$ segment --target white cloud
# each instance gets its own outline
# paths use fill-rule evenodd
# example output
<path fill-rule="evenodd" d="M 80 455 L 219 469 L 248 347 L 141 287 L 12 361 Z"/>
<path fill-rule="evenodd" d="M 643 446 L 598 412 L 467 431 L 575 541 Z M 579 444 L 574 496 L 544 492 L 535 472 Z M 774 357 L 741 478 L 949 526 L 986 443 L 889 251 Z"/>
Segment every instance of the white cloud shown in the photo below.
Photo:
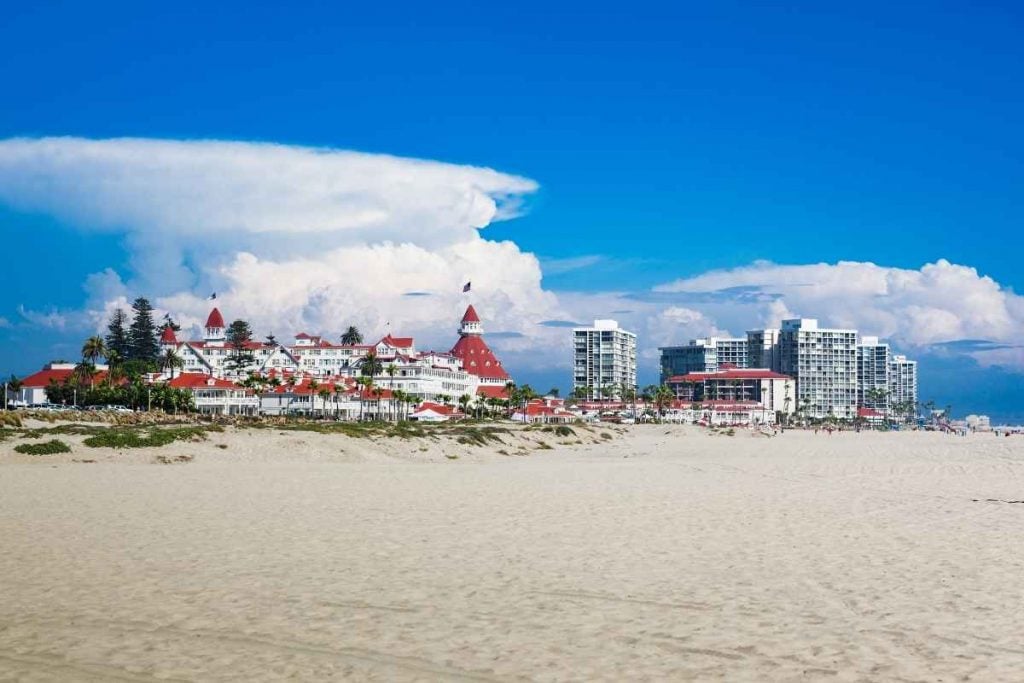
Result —
<path fill-rule="evenodd" d="M 245 317 L 262 333 L 275 332 L 280 338 L 300 330 L 335 335 L 352 323 L 371 335 L 391 330 L 420 337 L 422 343 L 447 348 L 454 341 L 456 324 L 470 298 L 461 294 L 463 282 L 473 281 L 472 298 L 490 329 L 536 336 L 536 321 L 566 315 L 553 295 L 542 290 L 539 260 L 510 243 L 485 240 L 478 231 L 492 222 L 516 216 L 522 197 L 538 188 L 534 181 L 484 168 L 353 152 L 240 142 L 48 138 L 0 140 L 0 201 L 22 209 L 49 213 L 82 229 L 125 232 L 135 277 L 125 283 L 112 269 L 92 275 L 85 284 L 91 324 L 99 328 L 113 306 L 125 306 L 131 294 L 149 294 L 160 314 L 167 310 L 185 326 L 201 326 L 210 307 L 206 294 L 218 291 L 218 305 L 228 318 Z M 526 353 L 530 344 L 509 333 L 501 342 L 510 354 Z M 21 314 L 38 325 L 57 326 L 57 317 L 27 312 Z M 404 297 L 410 291 L 431 291 L 431 297 Z M 84 317 L 65 314 L 63 324 Z"/>
<path fill-rule="evenodd" d="M 446 348 L 454 341 L 457 321 L 470 297 L 492 331 L 506 333 L 492 341 L 509 366 L 567 372 L 572 346 L 568 330 L 540 324 L 552 320 L 582 321 L 611 317 L 639 333 L 641 364 L 656 368 L 657 347 L 700 336 L 734 334 L 800 315 L 882 336 L 908 351 L 962 338 L 1002 341 L 1002 348 L 967 350 L 980 361 L 1024 368 L 1024 354 L 1012 347 L 1024 334 L 1024 299 L 974 269 L 942 260 L 912 270 L 855 262 L 785 265 L 763 262 L 676 280 L 645 292 L 549 292 L 541 287 L 542 274 L 607 264 L 601 256 L 583 255 L 543 263 L 511 242 L 488 241 L 480 230 L 492 222 L 517 215 L 522 198 L 537 188 L 535 181 L 485 168 L 335 150 L 240 142 L 50 138 L 0 140 L 0 203 L 50 214 L 83 229 L 124 233 L 133 271 L 127 282 L 110 268 L 87 279 L 85 311 L 17 311 L 30 324 L 60 331 L 101 327 L 110 310 L 138 294 L 149 294 L 161 314 L 169 311 L 185 327 L 202 325 L 210 306 L 208 292 L 218 291 L 218 305 L 228 318 L 246 317 L 261 335 L 272 332 L 280 338 L 301 330 L 335 336 L 352 323 L 371 336 L 389 329 L 416 336 L 423 347 Z M 471 297 L 460 294 L 466 280 L 474 282 Z M 432 296 L 406 296 L 411 292 L 429 292 Z"/>
<path fill-rule="evenodd" d="M 11 327 L 11 323 L 5 318 L 1 316 L 0 317 L 0 329 Z"/>
<path fill-rule="evenodd" d="M 749 325 L 756 320 L 773 325 L 784 317 L 817 317 L 827 324 L 858 328 L 864 333 L 887 338 L 908 349 L 918 349 L 933 344 L 965 339 L 980 339 L 1017 344 L 1024 334 L 1024 298 L 970 267 L 939 260 L 916 269 L 887 267 L 865 262 L 841 262 L 834 264 L 787 265 L 759 262 L 744 267 L 710 272 L 660 285 L 656 290 L 669 295 L 730 291 L 734 288 L 757 288 L 762 294 L 762 302 L 736 303 L 731 311 L 718 319 L 726 326 L 740 325 L 733 331 L 743 331 L 740 315 Z M 1018 366 L 1021 354 L 1004 349 L 998 351 L 976 351 L 971 354 L 981 362 L 1009 362 Z"/>

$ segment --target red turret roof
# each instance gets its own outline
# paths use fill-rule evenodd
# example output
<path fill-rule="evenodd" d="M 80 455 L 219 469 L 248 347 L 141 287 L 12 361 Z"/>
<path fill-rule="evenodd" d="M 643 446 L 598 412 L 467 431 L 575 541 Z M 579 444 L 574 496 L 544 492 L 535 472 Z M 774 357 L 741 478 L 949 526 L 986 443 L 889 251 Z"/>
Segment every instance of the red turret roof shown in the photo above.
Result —
<path fill-rule="evenodd" d="M 452 354 L 461 360 L 466 371 L 481 378 L 508 380 L 510 377 L 494 354 L 480 335 L 463 335 L 451 350 Z"/>
<path fill-rule="evenodd" d="M 215 307 L 210 313 L 206 323 L 206 328 L 221 328 L 225 327 L 224 319 L 218 308 Z"/>
<path fill-rule="evenodd" d="M 469 305 L 463 317 L 461 322 L 465 323 L 468 322 L 480 322 L 480 319 L 473 306 Z"/>
<path fill-rule="evenodd" d="M 177 344 L 175 333 L 173 329 L 170 325 L 166 325 L 162 333 L 160 340 L 161 344 Z"/>

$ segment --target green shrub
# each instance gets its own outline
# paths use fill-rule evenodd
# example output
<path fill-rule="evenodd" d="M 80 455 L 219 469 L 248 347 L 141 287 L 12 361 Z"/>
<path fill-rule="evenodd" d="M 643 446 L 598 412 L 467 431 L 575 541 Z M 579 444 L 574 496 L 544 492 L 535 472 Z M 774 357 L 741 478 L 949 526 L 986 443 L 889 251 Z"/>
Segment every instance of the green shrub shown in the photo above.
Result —
<path fill-rule="evenodd" d="M 83 441 L 84 445 L 91 447 L 131 448 L 159 447 L 178 441 L 200 441 L 205 440 L 207 431 L 223 431 L 219 426 L 200 427 L 152 428 L 147 430 L 137 429 L 109 428 L 88 437 Z"/>
<path fill-rule="evenodd" d="M 607 432 L 603 432 L 599 434 L 601 438 L 606 440 L 610 440 L 614 437 L 609 433 Z"/>
<path fill-rule="evenodd" d="M 65 443 L 56 439 L 39 443 L 30 443 L 20 444 L 14 448 L 15 452 L 32 455 L 48 455 L 71 452 L 71 448 Z"/>
<path fill-rule="evenodd" d="M 554 430 L 556 435 L 563 437 L 574 436 L 575 432 L 572 428 L 565 425 L 559 425 Z"/>

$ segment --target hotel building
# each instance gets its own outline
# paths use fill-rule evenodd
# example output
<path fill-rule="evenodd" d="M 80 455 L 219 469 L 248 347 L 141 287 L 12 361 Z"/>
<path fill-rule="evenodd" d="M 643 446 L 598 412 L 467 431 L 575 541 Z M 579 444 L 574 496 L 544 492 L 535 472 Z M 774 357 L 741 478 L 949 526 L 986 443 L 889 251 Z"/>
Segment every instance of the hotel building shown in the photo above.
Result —
<path fill-rule="evenodd" d="M 857 331 L 852 329 L 819 328 L 817 319 L 792 319 L 783 321 L 779 337 L 780 373 L 796 378 L 796 409 L 809 417 L 821 418 L 830 416 L 852 420 L 857 414 L 858 387 L 857 362 Z"/>
<path fill-rule="evenodd" d="M 907 359 L 905 355 L 893 355 L 889 363 L 889 396 L 890 404 L 895 406 L 902 405 L 907 406 L 916 416 L 918 401 L 918 370 L 917 361 Z"/>
<path fill-rule="evenodd" d="M 857 396 L 858 406 L 887 413 L 892 402 L 889 379 L 891 359 L 890 349 L 888 343 L 881 343 L 877 337 L 863 336 L 857 346 Z"/>
<path fill-rule="evenodd" d="M 298 332 L 289 344 L 249 341 L 244 347 L 253 360 L 245 367 L 233 368 L 230 361 L 234 351 L 227 342 L 224 318 L 216 307 L 209 313 L 201 340 L 180 341 L 171 327 L 164 328 L 160 339 L 161 351 L 173 350 L 184 362 L 183 374 L 208 376 L 217 379 L 237 380 L 253 374 L 281 379 L 290 377 L 311 378 L 320 381 L 351 379 L 361 375 L 362 363 L 369 353 L 374 353 L 385 369 L 374 379 L 377 385 L 388 390 L 400 390 L 421 400 L 438 401 L 446 396 L 456 402 L 461 395 L 501 398 L 506 395 L 505 384 L 512 379 L 484 340 L 481 321 L 473 306 L 469 306 L 462 319 L 458 341 L 449 352 L 418 351 L 413 338 L 387 335 L 374 344 L 349 345 L 332 343 L 320 336 Z"/>
<path fill-rule="evenodd" d="M 685 346 L 660 347 L 661 355 L 661 382 L 666 382 L 668 378 L 694 372 L 714 372 L 726 366 L 741 368 L 751 367 L 748 361 L 748 339 L 710 337 L 692 340 Z"/>
<path fill-rule="evenodd" d="M 623 399 L 623 388 L 636 389 L 636 335 L 619 327 L 615 320 L 595 320 L 592 327 L 573 328 L 574 357 L 573 394 L 581 389 L 585 391 L 585 398 L 591 400 L 606 398 Z M 606 386 L 610 396 L 602 392 Z"/>

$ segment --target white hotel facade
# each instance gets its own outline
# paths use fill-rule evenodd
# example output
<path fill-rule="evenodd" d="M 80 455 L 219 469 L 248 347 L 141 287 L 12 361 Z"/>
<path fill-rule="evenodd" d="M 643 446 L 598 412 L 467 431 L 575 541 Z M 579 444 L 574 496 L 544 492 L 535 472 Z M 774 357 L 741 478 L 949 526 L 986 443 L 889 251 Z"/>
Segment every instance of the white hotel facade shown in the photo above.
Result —
<path fill-rule="evenodd" d="M 216 307 L 209 314 L 201 340 L 180 341 L 169 326 L 163 330 L 160 340 L 161 352 L 172 350 L 183 362 L 183 375 L 205 375 L 220 380 L 239 380 L 253 374 L 281 379 L 293 377 L 330 381 L 360 376 L 364 359 L 373 352 L 385 370 L 377 375 L 375 383 L 390 390 L 400 390 L 421 400 L 440 401 L 444 396 L 456 401 L 461 396 L 500 398 L 506 393 L 505 384 L 512 379 L 483 339 L 483 327 L 473 306 L 468 306 L 461 323 L 458 340 L 450 352 L 418 351 L 413 338 L 387 335 L 374 344 L 349 345 L 332 343 L 320 336 L 299 333 L 288 343 L 248 342 L 245 350 L 252 355 L 252 363 L 237 369 L 230 367 L 229 361 L 234 352 L 228 343 L 224 318 Z"/>

